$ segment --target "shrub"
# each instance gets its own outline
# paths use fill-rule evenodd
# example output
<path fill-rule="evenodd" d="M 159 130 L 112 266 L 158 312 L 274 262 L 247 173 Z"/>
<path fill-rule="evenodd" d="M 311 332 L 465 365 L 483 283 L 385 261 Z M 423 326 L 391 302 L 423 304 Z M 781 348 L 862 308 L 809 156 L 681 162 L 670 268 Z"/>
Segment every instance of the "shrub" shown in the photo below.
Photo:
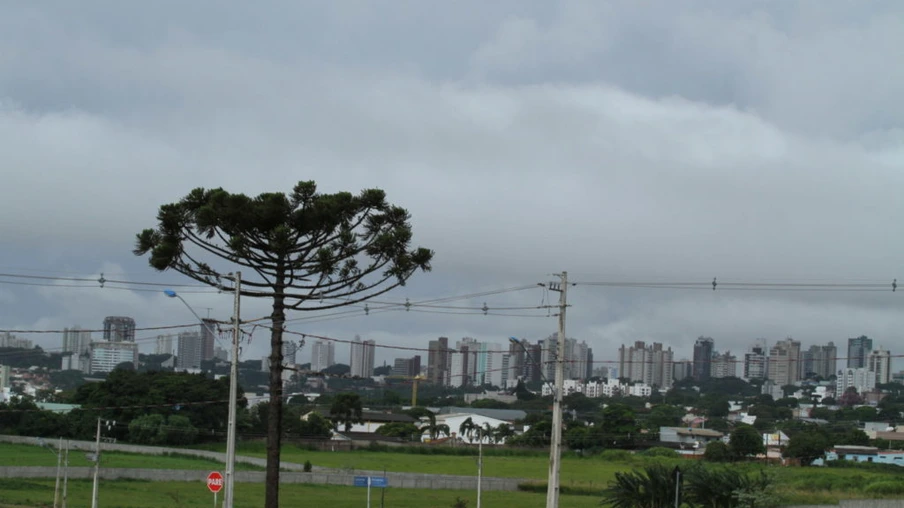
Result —
<path fill-rule="evenodd" d="M 311 472 L 312 470 L 312 463 L 309 461 L 311 460 L 306 460 L 303 466 L 303 471 L 306 472 Z"/>
<path fill-rule="evenodd" d="M 663 447 L 652 447 L 638 454 L 647 457 L 657 457 L 674 458 L 678 458 L 679 454 L 675 450 Z"/>
<path fill-rule="evenodd" d="M 884 480 L 869 484 L 864 490 L 865 493 L 872 494 L 897 495 L 904 494 L 904 483 L 894 480 Z"/>

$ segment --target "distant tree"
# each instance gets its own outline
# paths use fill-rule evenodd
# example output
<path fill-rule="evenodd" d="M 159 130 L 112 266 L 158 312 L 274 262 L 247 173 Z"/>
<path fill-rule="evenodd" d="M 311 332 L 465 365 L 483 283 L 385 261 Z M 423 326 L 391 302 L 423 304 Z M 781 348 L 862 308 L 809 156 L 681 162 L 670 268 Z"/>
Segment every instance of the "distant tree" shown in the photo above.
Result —
<path fill-rule="evenodd" d="M 381 425 L 376 431 L 376 433 L 388 437 L 395 437 L 403 439 L 407 441 L 417 440 L 421 433 L 417 426 L 411 423 L 401 422 L 392 422 Z"/>
<path fill-rule="evenodd" d="M 510 407 L 508 403 L 501 401 L 490 399 L 479 399 L 481 400 L 476 400 L 470 404 L 472 408 L 495 409 L 506 409 Z"/>
<path fill-rule="evenodd" d="M 54 388 L 65 391 L 71 391 L 76 389 L 80 386 L 85 383 L 84 373 L 77 370 L 67 370 L 63 371 L 51 371 L 49 375 L 50 383 Z"/>
<path fill-rule="evenodd" d="M 324 374 L 332 376 L 344 376 L 350 374 L 350 367 L 349 365 L 338 363 L 340 364 L 335 364 L 328 367 L 322 371 Z"/>
<path fill-rule="evenodd" d="M 375 368 L 373 374 L 375 376 L 386 376 L 390 375 L 392 371 L 392 367 L 390 366 L 381 366 Z"/>
<path fill-rule="evenodd" d="M 532 400 L 538 397 L 536 394 L 529 391 L 523 381 L 519 379 L 515 389 L 515 395 L 519 401 Z"/>
<path fill-rule="evenodd" d="M 302 438 L 329 438 L 332 434 L 333 425 L 331 421 L 317 412 L 312 412 L 308 415 L 306 420 L 301 420 L 301 424 L 299 428 L 299 433 Z"/>
<path fill-rule="evenodd" d="M 617 403 L 612 403 L 603 409 L 597 424 L 599 432 L 605 436 L 605 447 L 628 448 L 633 447 L 634 442 L 638 435 L 640 430 L 636 420 L 634 411 L 628 405 Z"/>
<path fill-rule="evenodd" d="M 761 454 L 766 452 L 762 436 L 754 427 L 747 425 L 740 425 L 731 432 L 729 444 L 732 453 L 735 457 L 742 458 L 753 455 Z"/>
<path fill-rule="evenodd" d="M 591 413 L 597 411 L 600 406 L 599 400 L 587 397 L 586 395 L 577 392 L 568 395 L 563 398 L 564 405 L 567 409 L 576 411 L 580 413 Z"/>
<path fill-rule="evenodd" d="M 418 270 L 429 270 L 433 252 L 423 248 L 409 250 L 412 237 L 409 213 L 404 209 L 387 203 L 383 190 L 369 189 L 356 196 L 350 193 L 320 194 L 314 181 L 298 182 L 291 193 L 265 193 L 255 197 L 230 193 L 222 189 L 195 189 L 178 202 L 162 205 L 158 211 L 156 228 L 144 230 L 138 234 L 134 254 L 148 257 L 151 266 L 158 270 L 172 269 L 204 284 L 223 289 L 223 276 L 237 268 L 246 268 L 249 276 L 242 286 L 242 296 L 270 299 L 272 308 L 270 327 L 270 412 L 267 445 L 266 508 L 278 508 L 282 411 L 283 329 L 287 310 L 322 310 L 356 304 L 403 284 Z M 222 261 L 227 267 L 215 267 L 210 261 Z"/>
<path fill-rule="evenodd" d="M 660 404 L 651 409 L 647 422 L 647 426 L 650 431 L 658 432 L 660 427 L 675 427 L 681 425 L 681 420 L 685 413 L 683 409 L 678 407 L 666 404 Z"/>
<path fill-rule="evenodd" d="M 831 445 L 827 437 L 822 432 L 816 431 L 811 432 L 803 432 L 791 437 L 787 446 L 784 452 L 784 456 L 801 460 L 801 465 L 806 466 L 810 465 L 814 460 L 823 456 L 825 452 Z"/>
<path fill-rule="evenodd" d="M 349 431 L 354 423 L 363 423 L 362 403 L 359 395 L 354 393 L 340 393 L 335 397 L 330 410 L 330 417 L 335 425 L 343 424 L 345 432 Z"/>
<path fill-rule="evenodd" d="M 706 445 L 704 453 L 704 459 L 713 462 L 726 462 L 731 460 L 733 456 L 730 447 L 721 441 L 712 441 Z"/>
<path fill-rule="evenodd" d="M 862 398 L 857 391 L 855 387 L 848 387 L 843 393 L 840 398 L 838 402 L 842 407 L 852 407 L 856 405 L 862 404 L 863 401 Z"/>

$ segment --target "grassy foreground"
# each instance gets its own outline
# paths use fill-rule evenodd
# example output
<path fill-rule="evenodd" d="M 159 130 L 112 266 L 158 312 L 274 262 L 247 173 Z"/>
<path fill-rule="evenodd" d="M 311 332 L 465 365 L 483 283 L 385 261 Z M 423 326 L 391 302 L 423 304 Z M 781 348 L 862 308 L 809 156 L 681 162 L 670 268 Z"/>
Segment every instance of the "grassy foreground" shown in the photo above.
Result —
<path fill-rule="evenodd" d="M 99 505 L 106 507 L 127 508 L 176 507 L 210 507 L 214 499 L 201 482 L 162 482 L 114 481 L 101 483 L 99 494 Z M 280 506 L 284 508 L 301 507 L 359 508 L 366 503 L 366 488 L 319 485 L 284 484 L 280 489 Z M 476 493 L 469 491 L 421 490 L 387 488 L 385 492 L 385 505 L 395 508 L 451 507 L 457 496 L 468 501 L 471 508 L 476 507 Z M 4 480 L 0 487 L 0 507 L 13 506 L 52 506 L 55 483 L 51 480 Z M 545 506 L 545 495 L 522 492 L 485 492 L 482 498 L 484 505 L 496 508 L 528 508 Z M 264 504 L 264 484 L 236 484 L 236 508 L 257 508 Z M 69 485 L 69 506 L 90 506 L 91 481 L 71 481 Z M 598 507 L 598 497 L 582 496 L 562 496 L 561 505 L 571 508 L 583 508 Z M 381 489 L 371 489 L 371 506 L 380 507 Z"/>
<path fill-rule="evenodd" d="M 158 456 L 116 452 L 111 452 L 102 453 L 102 467 L 119 468 L 183 469 L 190 470 L 223 470 L 223 463 L 207 459 L 178 455 L 164 455 Z M 18 466 L 33 467 L 40 466 L 55 467 L 57 463 L 56 451 L 34 445 L 0 443 L 0 466 Z M 78 450 L 69 450 L 69 463 L 71 467 L 83 467 L 94 466 L 86 457 L 86 452 Z M 262 470 L 262 468 L 246 464 L 236 463 L 236 470 Z"/>
<path fill-rule="evenodd" d="M 904 498 L 904 469 L 893 466 L 805 467 L 764 466 L 758 463 L 738 463 L 728 467 L 742 468 L 752 473 L 764 469 L 775 477 L 777 494 L 788 504 L 834 504 L 843 499 Z M 355 470 L 378 470 L 439 474 L 476 475 L 476 456 L 401 453 L 389 451 L 372 451 L 365 449 L 347 452 L 312 451 L 289 445 L 284 447 L 282 457 L 285 461 L 301 463 L 308 459 L 316 466 Z M 600 492 L 614 479 L 615 473 L 640 468 L 652 462 L 688 467 L 695 462 L 686 459 L 650 457 L 614 450 L 590 457 L 563 456 L 561 482 L 564 493 L 579 493 L 598 501 Z M 484 459 L 484 475 L 494 477 L 522 478 L 531 480 L 526 488 L 543 491 L 548 470 L 548 457 L 539 452 L 536 456 L 486 455 Z M 263 457 L 265 451 L 263 443 L 241 443 L 239 453 L 245 455 Z"/>

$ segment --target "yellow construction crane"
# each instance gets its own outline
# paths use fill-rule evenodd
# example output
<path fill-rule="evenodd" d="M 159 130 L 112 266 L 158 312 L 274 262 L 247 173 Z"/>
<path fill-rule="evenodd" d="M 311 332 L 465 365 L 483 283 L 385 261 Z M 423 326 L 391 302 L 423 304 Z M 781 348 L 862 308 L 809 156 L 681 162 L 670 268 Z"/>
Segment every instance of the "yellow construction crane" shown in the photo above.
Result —
<path fill-rule="evenodd" d="M 415 376 L 411 376 L 391 375 L 386 377 L 386 379 L 391 380 L 403 380 L 412 382 L 412 391 L 411 406 L 416 408 L 417 404 L 417 398 L 418 388 L 419 382 L 426 379 L 425 375 L 420 375 Z"/>

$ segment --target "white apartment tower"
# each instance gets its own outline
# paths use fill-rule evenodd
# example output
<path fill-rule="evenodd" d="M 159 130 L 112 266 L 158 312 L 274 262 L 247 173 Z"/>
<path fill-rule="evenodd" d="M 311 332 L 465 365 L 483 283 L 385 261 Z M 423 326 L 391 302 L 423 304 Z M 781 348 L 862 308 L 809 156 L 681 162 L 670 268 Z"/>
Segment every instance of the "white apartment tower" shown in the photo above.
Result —
<path fill-rule="evenodd" d="M 350 375 L 363 378 L 368 378 L 373 375 L 374 367 L 374 359 L 375 341 L 371 340 L 366 340 L 362 341 L 360 337 L 356 335 L 354 340 L 350 345 Z"/>
<path fill-rule="evenodd" d="M 320 372 L 335 364 L 335 345 L 333 341 L 317 340 L 312 345 L 311 370 L 315 372 Z"/>

